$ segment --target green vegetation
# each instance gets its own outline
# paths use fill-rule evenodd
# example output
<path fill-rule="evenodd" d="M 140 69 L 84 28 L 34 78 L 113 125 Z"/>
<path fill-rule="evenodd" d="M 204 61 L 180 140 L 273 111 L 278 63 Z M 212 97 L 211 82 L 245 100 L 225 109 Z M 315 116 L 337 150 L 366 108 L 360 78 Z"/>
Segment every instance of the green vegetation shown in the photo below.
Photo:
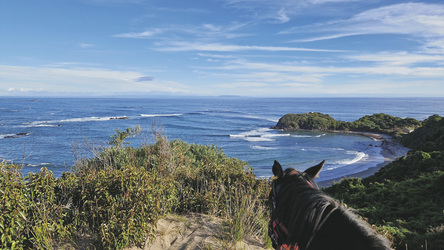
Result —
<path fill-rule="evenodd" d="M 444 149 L 443 145 L 444 137 L 444 118 L 434 115 L 423 122 L 423 126 L 410 133 L 399 138 L 404 145 L 414 149 L 405 156 L 384 167 L 374 175 L 363 179 L 350 178 L 323 190 L 327 193 L 341 200 L 354 209 L 372 224 L 376 225 L 378 230 L 384 233 L 391 238 L 396 249 L 405 249 L 406 244 L 409 249 L 419 249 L 427 244 L 428 249 L 444 249 Z"/>
<path fill-rule="evenodd" d="M 410 134 L 406 135 L 401 138 L 401 142 L 406 146 L 410 148 L 429 152 L 438 150 L 443 151 L 444 149 L 444 118 L 437 115 L 433 115 L 424 121 L 422 127 Z"/>
<path fill-rule="evenodd" d="M 38 173 L 21 176 L 20 166 L 0 162 L 0 192 L 3 197 L 0 201 L 0 249 L 21 249 L 26 248 L 49 249 L 63 246 L 68 243 L 77 247 L 86 239 L 97 249 L 120 249 L 130 246 L 142 246 L 146 240 L 153 239 L 155 226 L 159 217 L 168 213 L 177 213 L 196 212 L 219 216 L 225 219 L 226 230 L 230 236 L 226 241 L 231 242 L 254 236 L 268 241 L 267 233 L 268 211 L 266 204 L 269 186 L 267 182 L 256 178 L 247 164 L 237 159 L 228 158 L 218 147 L 187 144 L 179 140 L 169 141 L 162 134 L 157 134 L 155 143 L 134 148 L 124 143 L 125 138 L 140 135 L 140 128 L 118 131 L 111 137 L 110 146 L 101 150 L 91 159 L 82 159 L 75 165 L 73 173 L 65 173 L 58 179 L 51 172 L 44 168 Z"/>
<path fill-rule="evenodd" d="M 111 138 L 109 146 L 96 152 L 94 158 L 78 160 L 72 173 L 65 173 L 58 179 L 51 172 L 44 168 L 38 173 L 22 176 L 19 165 L 0 163 L 0 249 L 39 249 L 62 248 L 67 243 L 79 247 L 85 239 L 97 249 L 120 249 L 130 246 L 142 246 L 147 239 L 152 241 L 156 223 L 160 216 L 170 213 L 200 212 L 224 218 L 229 243 L 253 236 L 261 238 L 270 245 L 266 232 L 268 219 L 267 199 L 269 188 L 267 181 L 257 179 L 245 162 L 226 156 L 218 147 L 188 144 L 179 140 L 169 141 L 160 133 L 156 133 L 155 143 L 134 148 L 125 143 L 125 139 L 140 135 L 140 127 L 117 132 Z M 399 136 L 417 127 L 414 132 L 400 136 L 400 142 L 413 149 L 407 155 L 386 166 L 374 175 L 364 179 L 350 178 L 323 190 L 329 194 L 341 200 L 354 209 L 380 232 L 390 238 L 397 249 L 418 249 L 427 242 L 428 249 L 444 249 L 444 119 L 436 114 L 421 123 L 413 119 L 403 119 L 381 114 L 366 116 L 352 123 L 339 122 L 327 115 L 311 113 L 298 115 L 288 114 L 279 121 L 283 129 L 308 129 L 382 132 Z"/>
<path fill-rule="evenodd" d="M 335 119 L 328 115 L 314 112 L 299 114 L 285 114 L 273 128 L 277 129 L 292 130 L 297 130 L 304 129 L 302 130 L 341 131 L 374 132 L 388 134 L 395 136 L 399 136 L 407 133 L 421 126 L 422 123 L 412 118 L 406 118 L 404 119 L 380 113 L 381 114 L 367 115 L 353 122 L 336 121 Z"/>
<path fill-rule="evenodd" d="M 337 121 L 329 115 L 315 112 L 309 112 L 311 113 L 297 114 L 292 113 L 284 115 L 273 128 L 277 129 L 294 130 L 304 129 L 302 130 L 338 130 L 344 128 L 344 122 Z"/>

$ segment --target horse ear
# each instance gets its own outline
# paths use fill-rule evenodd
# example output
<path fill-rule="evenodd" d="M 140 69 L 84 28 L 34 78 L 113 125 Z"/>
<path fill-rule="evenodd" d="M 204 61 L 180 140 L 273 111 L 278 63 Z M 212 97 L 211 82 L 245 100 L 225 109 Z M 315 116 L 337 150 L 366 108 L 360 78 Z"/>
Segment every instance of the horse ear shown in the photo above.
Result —
<path fill-rule="evenodd" d="M 325 160 L 322 161 L 322 162 L 317 165 L 310 168 L 304 171 L 311 179 L 314 179 L 319 176 L 318 175 L 322 168 L 325 162 Z"/>
<path fill-rule="evenodd" d="M 282 167 L 279 162 L 278 163 L 275 159 L 274 164 L 272 168 L 273 174 L 279 178 L 282 178 L 283 176 L 283 171 Z"/>

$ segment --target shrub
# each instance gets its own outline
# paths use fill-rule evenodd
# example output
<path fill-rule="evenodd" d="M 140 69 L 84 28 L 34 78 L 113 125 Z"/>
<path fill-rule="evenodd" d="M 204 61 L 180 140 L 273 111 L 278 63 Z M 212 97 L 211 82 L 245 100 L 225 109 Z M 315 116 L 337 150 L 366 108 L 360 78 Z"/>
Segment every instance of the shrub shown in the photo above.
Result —
<path fill-rule="evenodd" d="M 1 237 L 0 246 L 3 249 L 21 249 L 25 247 L 29 236 L 27 230 L 27 210 L 28 202 L 25 191 L 25 184 L 22 179 L 20 172 L 20 167 L 2 162 L 0 165 L 0 193 L 2 198 L 0 200 L 0 233 Z"/>
<path fill-rule="evenodd" d="M 261 236 L 267 239 L 267 191 L 269 187 L 267 181 L 256 179 L 250 167 L 244 162 L 227 156 L 218 147 L 187 144 L 179 140 L 169 142 L 164 136 L 157 136 L 154 144 L 133 148 L 124 141 L 139 130 L 128 129 L 113 136 L 109 147 L 97 151 L 94 158 L 79 160 L 73 173 L 63 173 L 59 179 L 44 167 L 39 173 L 30 174 L 24 179 L 20 173 L 20 167 L 12 164 L 0 163 L 0 191 L 3 198 L 0 202 L 1 211 L 0 216 L 1 248 L 36 248 L 47 249 L 60 247 L 66 242 L 76 245 L 77 240 L 88 235 L 95 247 L 101 249 L 120 249 L 134 245 L 141 246 L 154 237 L 154 229 L 159 216 L 172 212 L 199 212 L 220 216 L 226 219 L 235 241 L 250 236 Z"/>

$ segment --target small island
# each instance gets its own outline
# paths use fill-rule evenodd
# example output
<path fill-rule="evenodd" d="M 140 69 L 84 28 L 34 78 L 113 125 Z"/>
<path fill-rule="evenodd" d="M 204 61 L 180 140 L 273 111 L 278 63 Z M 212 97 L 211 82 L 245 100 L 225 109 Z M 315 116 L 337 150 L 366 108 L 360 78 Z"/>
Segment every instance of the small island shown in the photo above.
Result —
<path fill-rule="evenodd" d="M 399 137 L 409 133 L 422 125 L 422 123 L 412 118 L 405 118 L 405 119 L 381 113 L 377 114 L 363 116 L 363 117 L 353 122 L 337 121 L 329 115 L 315 112 L 308 112 L 310 113 L 296 114 L 290 113 L 283 116 L 273 128 L 274 129 L 280 129 L 288 131 L 305 130 L 335 132 L 347 132 L 364 133 L 369 132 L 374 133 L 387 134 L 395 137 Z"/>

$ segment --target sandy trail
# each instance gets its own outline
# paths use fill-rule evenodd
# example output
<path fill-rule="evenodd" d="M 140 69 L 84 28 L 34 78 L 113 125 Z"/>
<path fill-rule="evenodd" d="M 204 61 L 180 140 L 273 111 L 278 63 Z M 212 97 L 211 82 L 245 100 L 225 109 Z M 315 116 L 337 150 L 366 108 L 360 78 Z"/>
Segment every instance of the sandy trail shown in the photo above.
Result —
<path fill-rule="evenodd" d="M 146 250 L 169 249 L 181 249 L 185 250 L 198 249 L 243 249 L 248 250 L 265 249 L 259 239 L 251 239 L 243 242 L 233 243 L 227 240 L 224 233 L 222 219 L 212 216 L 194 213 L 183 215 L 173 215 L 173 214 L 165 216 L 158 221 L 156 231 L 156 237 L 154 241 L 150 243 L 146 243 L 143 249 Z M 131 250 L 142 249 L 140 248 L 135 247 L 131 248 L 126 249 Z"/>

